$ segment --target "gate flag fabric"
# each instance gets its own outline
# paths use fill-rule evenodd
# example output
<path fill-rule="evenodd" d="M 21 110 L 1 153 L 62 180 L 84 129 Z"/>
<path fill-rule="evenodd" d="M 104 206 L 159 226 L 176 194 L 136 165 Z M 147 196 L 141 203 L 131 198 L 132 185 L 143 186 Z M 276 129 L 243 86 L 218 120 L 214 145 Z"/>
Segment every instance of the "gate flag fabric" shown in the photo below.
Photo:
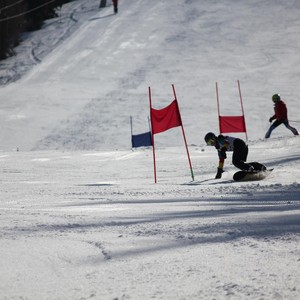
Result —
<path fill-rule="evenodd" d="M 157 183 L 156 170 L 156 161 L 155 154 L 154 135 L 160 133 L 172 128 L 180 126 L 182 131 L 183 136 L 187 154 L 189 163 L 192 180 L 194 180 L 194 175 L 188 148 L 184 130 L 181 118 L 174 85 L 172 83 L 172 87 L 174 96 L 174 100 L 168 106 L 161 109 L 156 109 L 152 108 L 152 103 L 151 90 L 150 85 L 148 89 L 149 94 L 150 114 L 151 121 L 152 139 L 153 158 L 154 168 L 154 182 Z"/>
<path fill-rule="evenodd" d="M 171 104 L 164 108 L 159 110 L 152 108 L 151 109 L 152 131 L 153 135 L 154 134 L 160 133 L 172 128 L 177 127 L 182 125 L 182 123 L 178 105 L 176 98 Z"/>
<path fill-rule="evenodd" d="M 152 140 L 151 131 L 136 135 L 132 135 L 132 148 L 143 147 L 152 146 Z"/>
<path fill-rule="evenodd" d="M 220 133 L 245 133 L 246 137 L 246 140 L 248 140 L 247 132 L 246 127 L 244 111 L 242 98 L 240 84 L 239 80 L 237 81 L 240 100 L 241 109 L 242 111 L 242 115 L 236 116 L 222 116 L 220 113 L 220 104 L 219 97 L 218 84 L 216 81 L 216 92 L 218 109 L 219 125 Z"/>
<path fill-rule="evenodd" d="M 149 130 L 150 131 L 139 134 L 134 135 L 133 132 L 133 120 L 132 116 L 130 116 L 131 134 L 131 138 L 132 148 L 153 146 L 152 145 L 152 137 L 150 125 L 149 121 L 149 117 L 148 116 Z"/>
<path fill-rule="evenodd" d="M 244 116 L 219 116 L 220 132 L 221 133 L 225 133 L 242 132 L 246 132 L 246 128 Z"/>

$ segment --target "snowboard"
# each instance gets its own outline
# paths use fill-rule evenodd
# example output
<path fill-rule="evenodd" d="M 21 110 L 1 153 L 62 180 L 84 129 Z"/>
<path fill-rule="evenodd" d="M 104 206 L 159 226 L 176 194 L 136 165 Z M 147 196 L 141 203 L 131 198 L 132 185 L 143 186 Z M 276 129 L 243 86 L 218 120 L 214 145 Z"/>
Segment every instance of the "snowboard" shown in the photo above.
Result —
<path fill-rule="evenodd" d="M 234 181 L 256 181 L 265 179 L 270 173 L 274 169 L 269 169 L 267 170 L 261 171 L 255 170 L 250 172 L 244 171 L 240 171 L 236 172 L 233 176 Z"/>
<path fill-rule="evenodd" d="M 270 173 L 273 169 L 269 169 L 269 171 L 263 164 L 256 162 L 254 162 L 248 163 L 253 166 L 254 170 L 249 172 L 250 171 L 242 171 L 242 170 L 237 172 L 233 175 L 233 179 L 236 181 L 253 181 L 262 180 L 266 178 Z"/>

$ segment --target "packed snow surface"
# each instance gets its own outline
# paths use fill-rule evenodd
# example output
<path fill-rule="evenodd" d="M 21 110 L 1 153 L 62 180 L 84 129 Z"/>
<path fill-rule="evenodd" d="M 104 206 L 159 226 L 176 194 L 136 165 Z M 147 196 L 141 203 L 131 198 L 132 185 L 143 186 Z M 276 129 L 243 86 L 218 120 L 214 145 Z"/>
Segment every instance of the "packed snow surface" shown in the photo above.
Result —
<path fill-rule="evenodd" d="M 0 153 L 1 179 L 0 200 L 0 299 L 271 299 L 300 299 L 300 263 L 300 140 L 282 125 L 276 129 L 269 140 L 263 139 L 273 112 L 271 96 L 280 92 L 288 107 L 290 124 L 299 130 L 300 1 L 279 0 L 251 1 L 172 0 L 119 0 L 119 14 L 114 15 L 110 0 L 106 8 L 99 10 L 99 0 L 77 0 L 64 5 L 55 19 L 48 20 L 40 31 L 25 34 L 16 56 L 0 62 Z M 236 169 L 232 164 L 229 152 L 222 178 L 214 180 L 218 161 L 216 150 L 205 145 L 203 138 L 207 131 L 219 132 L 215 84 L 218 82 L 222 115 L 240 115 L 241 111 L 237 80 L 240 81 L 248 135 L 249 154 L 248 161 L 258 161 L 275 170 L 265 179 L 251 182 L 233 182 L 232 177 Z M 166 107 L 174 98 L 171 84 L 175 86 L 195 178 L 192 179 L 181 128 L 174 128 L 155 136 L 157 180 L 155 185 L 152 148 L 131 149 L 130 115 L 133 119 L 133 130 L 135 134 L 147 131 L 149 112 L 148 87 L 151 86 L 154 108 Z M 245 139 L 245 133 L 232 135 Z"/>

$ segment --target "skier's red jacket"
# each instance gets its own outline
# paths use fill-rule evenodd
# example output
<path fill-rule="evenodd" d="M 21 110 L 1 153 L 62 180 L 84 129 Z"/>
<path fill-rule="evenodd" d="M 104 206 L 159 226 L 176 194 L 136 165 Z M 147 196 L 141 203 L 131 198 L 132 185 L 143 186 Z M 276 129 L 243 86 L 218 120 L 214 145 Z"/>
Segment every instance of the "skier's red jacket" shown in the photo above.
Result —
<path fill-rule="evenodd" d="M 287 114 L 287 108 L 285 103 L 281 100 L 277 102 L 276 101 L 274 108 L 275 113 L 272 117 L 271 119 L 275 119 L 281 121 L 286 121 L 288 119 Z"/>

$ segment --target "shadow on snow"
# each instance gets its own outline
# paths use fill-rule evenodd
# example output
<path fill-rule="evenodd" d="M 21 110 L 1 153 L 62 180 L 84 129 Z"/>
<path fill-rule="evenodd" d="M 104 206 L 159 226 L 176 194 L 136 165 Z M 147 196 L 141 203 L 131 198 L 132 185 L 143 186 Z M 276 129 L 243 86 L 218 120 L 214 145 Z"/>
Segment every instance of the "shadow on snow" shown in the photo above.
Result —
<path fill-rule="evenodd" d="M 111 228 L 116 228 L 120 234 L 137 238 L 144 237 L 156 240 L 155 246 L 139 247 L 120 250 L 110 252 L 111 259 L 127 256 L 131 256 L 171 249 L 187 247 L 193 245 L 199 245 L 223 243 L 228 243 L 248 238 L 260 240 L 275 239 L 295 240 L 295 235 L 300 236 L 300 193 L 298 185 L 291 190 L 286 189 L 279 192 L 257 192 L 251 199 L 238 195 L 228 199 L 220 198 L 203 199 L 131 200 L 111 202 L 104 201 L 67 205 L 63 207 L 78 206 L 89 206 L 116 205 L 120 204 L 129 206 L 134 205 L 143 205 L 169 203 L 183 203 L 194 208 L 188 211 L 179 211 L 177 206 L 175 211 L 162 212 L 147 214 L 147 209 L 140 209 L 143 213 L 138 216 L 128 214 L 120 217 L 116 216 L 113 221 L 107 221 L 59 224 L 39 224 L 35 226 L 11 228 L 12 232 L 30 236 L 48 233 L 53 234 L 85 234 L 89 232 L 110 232 Z M 158 238 L 162 240 L 157 242 Z"/>

